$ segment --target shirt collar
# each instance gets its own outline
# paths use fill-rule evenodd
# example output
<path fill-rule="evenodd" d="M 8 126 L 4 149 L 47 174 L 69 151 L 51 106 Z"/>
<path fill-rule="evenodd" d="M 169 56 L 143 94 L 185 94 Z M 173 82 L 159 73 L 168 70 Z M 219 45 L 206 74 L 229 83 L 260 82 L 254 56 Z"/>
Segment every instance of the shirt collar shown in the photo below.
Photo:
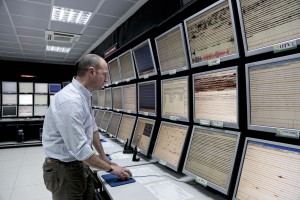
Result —
<path fill-rule="evenodd" d="M 72 81 L 72 85 L 81 92 L 84 96 L 85 97 L 88 99 L 90 99 L 92 95 L 92 93 L 88 90 L 79 82 L 74 78 L 76 77 L 73 77 Z"/>

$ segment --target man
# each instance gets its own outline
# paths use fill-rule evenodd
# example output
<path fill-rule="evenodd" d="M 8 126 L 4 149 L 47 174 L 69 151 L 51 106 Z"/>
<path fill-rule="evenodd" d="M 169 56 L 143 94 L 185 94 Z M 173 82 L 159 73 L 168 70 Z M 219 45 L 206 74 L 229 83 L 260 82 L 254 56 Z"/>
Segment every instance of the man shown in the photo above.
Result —
<path fill-rule="evenodd" d="M 106 77 L 108 73 L 108 67 L 106 61 L 102 58 L 93 54 L 88 54 L 79 62 L 78 67 L 77 76 L 73 78 L 72 82 L 55 95 L 53 100 L 50 105 L 45 116 L 43 128 L 43 146 L 46 156 L 43 166 L 43 175 L 46 188 L 52 192 L 52 196 L 54 200 L 80 199 L 86 200 L 93 199 L 94 193 L 94 188 L 91 175 L 88 166 L 90 166 L 116 175 L 122 179 L 130 177 L 131 173 L 128 169 L 118 166 L 108 160 L 101 145 L 97 126 L 92 115 L 91 98 L 91 91 L 101 88 L 106 81 Z M 92 143 L 98 152 L 101 158 L 95 155 L 92 147 Z"/>

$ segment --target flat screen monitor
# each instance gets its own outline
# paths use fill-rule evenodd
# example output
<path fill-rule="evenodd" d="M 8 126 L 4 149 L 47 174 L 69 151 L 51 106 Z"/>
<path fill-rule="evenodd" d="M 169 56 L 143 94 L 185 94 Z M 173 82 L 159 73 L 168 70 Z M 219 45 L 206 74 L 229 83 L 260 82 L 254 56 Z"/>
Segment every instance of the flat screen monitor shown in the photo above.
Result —
<path fill-rule="evenodd" d="M 98 107 L 98 106 L 99 102 L 98 104 L 99 98 L 99 91 L 97 90 L 93 91 L 92 92 L 92 106 L 94 107 Z"/>
<path fill-rule="evenodd" d="M 239 57 L 239 54 L 236 36 L 234 19 L 232 14 L 232 10 L 231 1 L 225 0 L 221 0 L 204 9 L 185 20 L 184 21 L 186 29 L 187 44 L 189 52 L 190 62 L 192 67 L 196 67 L 200 66 L 209 65 L 232 59 Z"/>
<path fill-rule="evenodd" d="M 157 52 L 160 69 L 162 75 L 167 74 L 174 74 L 179 71 L 188 70 L 187 56 L 185 48 L 186 44 L 185 45 L 185 40 L 183 32 L 183 28 L 182 24 L 179 24 L 166 32 L 155 38 Z"/>
<path fill-rule="evenodd" d="M 300 187 L 299 183 L 300 177 L 299 171 L 300 161 L 300 146 L 299 146 L 251 138 L 246 138 L 245 144 L 235 189 L 233 197 L 234 200 L 261 199 L 294 199 L 292 200 L 300 199 Z"/>
<path fill-rule="evenodd" d="M 19 82 L 19 93 L 33 93 L 33 82 Z"/>
<path fill-rule="evenodd" d="M 66 82 L 62 82 L 62 86 L 63 88 L 67 86 L 70 82 L 71 81 L 64 81 Z"/>
<path fill-rule="evenodd" d="M 109 126 L 107 130 L 107 133 L 111 135 L 112 137 L 116 138 L 117 136 L 118 131 L 120 123 L 122 116 L 122 114 L 118 113 L 113 113 L 110 121 Z"/>
<path fill-rule="evenodd" d="M 238 104 L 237 67 L 230 67 L 219 70 L 215 70 L 197 74 L 193 74 L 194 100 L 194 122 L 203 125 L 213 125 L 219 124 L 224 127 L 238 128 Z"/>
<path fill-rule="evenodd" d="M 51 94 L 50 96 L 49 94 L 50 103 L 50 105 L 52 101 L 53 103 L 54 95 L 55 94 Z"/>
<path fill-rule="evenodd" d="M 61 89 L 61 84 L 56 84 L 52 83 L 54 84 L 49 83 L 49 92 L 50 94 L 54 94 L 60 91 Z"/>
<path fill-rule="evenodd" d="M 148 115 L 155 116 L 156 116 L 156 81 L 147 81 L 149 82 L 144 82 L 138 83 L 138 110 L 139 114 L 142 114 L 148 116 Z"/>
<path fill-rule="evenodd" d="M 106 77 L 106 82 L 105 86 L 107 87 L 107 86 L 111 85 L 111 79 L 109 70 L 108 69 L 108 73 Z"/>
<path fill-rule="evenodd" d="M 248 128 L 254 130 L 259 130 L 268 132 L 279 133 L 281 129 L 293 129 L 299 132 L 300 128 L 300 115 L 299 108 L 300 100 L 299 96 L 300 74 L 300 54 L 296 54 L 288 56 L 246 64 L 247 101 L 248 115 Z"/>
<path fill-rule="evenodd" d="M 128 113 L 135 113 L 137 112 L 137 108 L 136 89 L 136 84 L 132 84 L 124 86 L 123 87 L 123 111 L 124 111 Z"/>
<path fill-rule="evenodd" d="M 17 82 L 13 82 L 3 81 L 2 84 L 2 93 L 17 93 Z"/>
<path fill-rule="evenodd" d="M 156 75 L 157 73 L 156 67 L 153 55 L 150 39 L 149 39 L 138 45 L 139 46 L 134 47 L 132 51 L 134 56 L 135 64 L 139 78 L 148 78 L 149 76 Z"/>
<path fill-rule="evenodd" d="M 106 132 L 111 118 L 112 112 L 110 111 L 106 111 L 101 122 L 101 123 L 100 127 L 101 131 Z"/>
<path fill-rule="evenodd" d="M 32 117 L 33 115 L 33 106 L 19 106 L 18 111 L 18 116 L 21 117 Z"/>
<path fill-rule="evenodd" d="M 2 94 L 2 105 L 17 105 L 17 94 Z"/>
<path fill-rule="evenodd" d="M 183 173 L 189 175 L 197 180 L 202 180 L 203 182 L 207 182 L 207 186 L 213 188 L 218 191 L 227 195 L 230 186 L 233 167 L 235 162 L 237 149 L 238 147 L 240 133 L 236 132 L 219 129 L 215 129 L 206 127 L 194 126 L 188 149 L 186 158 L 183 170 Z"/>
<path fill-rule="evenodd" d="M 113 109 L 117 111 L 119 111 L 123 109 L 123 98 L 122 100 L 123 92 L 123 88 L 121 87 L 116 87 L 112 88 L 113 106 Z"/>
<path fill-rule="evenodd" d="M 34 83 L 34 89 L 35 93 L 48 93 L 48 83 Z"/>
<path fill-rule="evenodd" d="M 118 58 L 116 58 L 114 59 L 109 62 L 108 63 L 110 73 L 111 81 L 112 84 L 118 84 L 122 79 L 121 80 L 121 75 L 118 62 Z"/>
<path fill-rule="evenodd" d="M 45 116 L 46 112 L 47 112 L 48 106 L 35 105 L 34 108 L 34 116 Z"/>
<path fill-rule="evenodd" d="M 165 165 L 170 168 L 176 171 L 178 171 L 181 159 L 183 149 L 186 139 L 188 130 L 188 126 L 171 123 L 166 122 L 162 121 L 164 122 L 161 122 L 158 134 L 153 151 L 152 156 L 154 159 L 159 160 L 159 163 Z"/>
<path fill-rule="evenodd" d="M 19 96 L 19 105 L 33 105 L 33 95 L 31 94 L 21 94 L 17 95 Z"/>
<path fill-rule="evenodd" d="M 131 145 L 133 147 L 137 146 L 138 151 L 143 154 L 147 156 L 153 132 L 155 124 L 155 120 L 144 118 L 138 117 L 135 129 L 132 140 Z"/>
<path fill-rule="evenodd" d="M 104 108 L 105 106 L 105 89 L 104 91 L 103 89 L 99 91 L 99 106 L 100 108 Z"/>
<path fill-rule="evenodd" d="M 98 127 L 100 127 L 101 123 L 102 120 L 105 113 L 105 111 L 103 110 L 97 110 L 95 117 L 95 122 Z"/>
<path fill-rule="evenodd" d="M 189 117 L 189 108 L 188 87 L 188 76 L 184 77 L 183 77 L 171 79 L 166 79 L 161 81 L 161 107 L 162 117 L 177 121 L 177 120 L 184 121 L 188 121 Z"/>
<path fill-rule="evenodd" d="M 136 79 L 136 75 L 134 63 L 132 53 L 132 51 L 130 50 L 122 54 L 118 57 L 119 61 L 120 71 L 121 69 L 122 78 L 123 82 L 129 82 L 131 80 Z"/>
<path fill-rule="evenodd" d="M 245 0 L 237 0 L 238 7 L 238 11 L 240 19 L 240 26 L 241 26 L 245 52 L 246 56 L 249 56 L 266 52 L 274 51 L 274 47 L 278 44 L 284 43 L 287 41 L 294 41 L 298 46 L 300 43 L 300 6 L 299 1 L 281 1 L 275 2 L 271 0 L 267 0 L 263 1 L 259 0 L 253 0 L 249 1 Z"/>
<path fill-rule="evenodd" d="M 112 99 L 111 88 L 106 88 L 105 91 L 105 107 L 109 109 L 113 108 L 112 107 Z"/>
<path fill-rule="evenodd" d="M 2 106 L 2 117 L 16 117 L 17 115 L 17 106 Z"/>
<path fill-rule="evenodd" d="M 128 139 L 128 145 L 129 145 L 132 135 L 135 125 L 136 121 L 136 117 L 135 116 L 127 115 L 123 114 L 123 115 L 119 129 L 117 136 L 118 141 L 122 142 L 120 143 L 125 143 Z"/>
<path fill-rule="evenodd" d="M 48 95 L 46 94 L 34 94 L 34 105 L 48 105 Z"/>

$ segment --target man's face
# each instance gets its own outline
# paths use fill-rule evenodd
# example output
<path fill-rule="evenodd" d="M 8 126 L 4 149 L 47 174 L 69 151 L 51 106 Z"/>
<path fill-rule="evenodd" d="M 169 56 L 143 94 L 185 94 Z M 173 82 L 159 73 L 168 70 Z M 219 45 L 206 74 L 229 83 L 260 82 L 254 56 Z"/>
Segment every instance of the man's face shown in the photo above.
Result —
<path fill-rule="evenodd" d="M 99 65 L 97 69 L 95 69 L 96 71 L 96 76 L 94 82 L 94 86 L 95 86 L 94 88 L 98 90 L 102 88 L 102 86 L 106 83 L 107 79 L 106 81 L 108 74 L 108 68 L 107 63 L 102 63 L 100 67 Z"/>

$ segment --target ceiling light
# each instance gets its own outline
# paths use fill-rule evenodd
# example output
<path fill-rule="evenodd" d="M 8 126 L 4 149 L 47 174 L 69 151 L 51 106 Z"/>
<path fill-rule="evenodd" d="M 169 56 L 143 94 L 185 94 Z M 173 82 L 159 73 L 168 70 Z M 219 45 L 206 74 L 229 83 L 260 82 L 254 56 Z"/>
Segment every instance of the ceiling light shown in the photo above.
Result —
<path fill-rule="evenodd" d="M 52 15 L 51 20 L 56 21 L 64 22 L 69 23 L 73 23 L 77 24 L 86 25 L 92 14 L 91 12 L 88 12 L 74 9 L 61 7 L 55 6 L 53 6 Z"/>
<path fill-rule="evenodd" d="M 71 48 L 66 47 L 52 46 L 47 45 L 46 50 L 49 51 L 63 53 L 69 53 L 69 52 Z"/>

